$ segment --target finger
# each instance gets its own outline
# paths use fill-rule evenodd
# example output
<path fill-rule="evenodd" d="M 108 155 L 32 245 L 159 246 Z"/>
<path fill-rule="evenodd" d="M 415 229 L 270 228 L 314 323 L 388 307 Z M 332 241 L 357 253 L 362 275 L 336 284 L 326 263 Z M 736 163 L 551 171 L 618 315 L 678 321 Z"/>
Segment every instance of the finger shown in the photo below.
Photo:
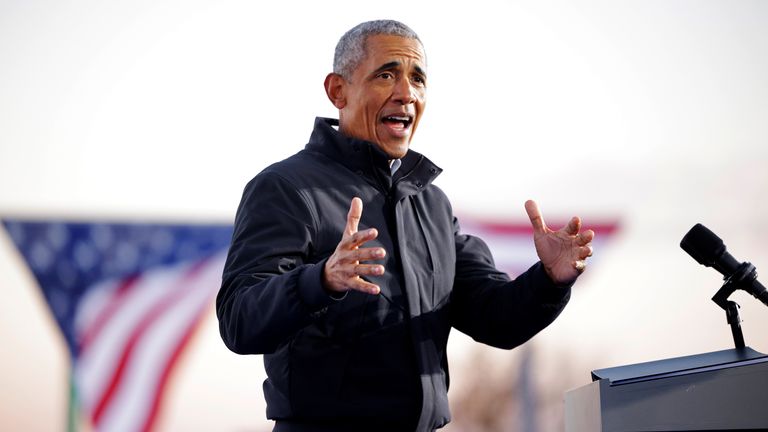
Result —
<path fill-rule="evenodd" d="M 579 259 L 583 260 L 587 258 L 592 256 L 593 252 L 593 248 L 589 245 L 585 245 L 587 246 L 583 246 L 578 249 L 578 255 Z"/>
<path fill-rule="evenodd" d="M 378 260 L 384 258 L 386 255 L 386 251 L 382 248 L 363 248 L 352 251 L 354 255 L 355 261 L 361 261 Z"/>
<path fill-rule="evenodd" d="M 542 233 L 546 232 L 547 228 L 541 214 L 535 201 L 531 200 L 525 201 L 525 208 L 534 230 L 534 232 Z"/>
<path fill-rule="evenodd" d="M 357 232 L 349 236 L 344 237 L 339 244 L 339 249 L 346 250 L 352 250 L 359 247 L 365 243 L 374 239 L 378 236 L 378 232 L 375 228 L 371 228 L 366 230 Z"/>
<path fill-rule="evenodd" d="M 363 205 L 362 201 L 359 197 L 354 197 L 351 202 L 350 208 L 347 217 L 347 223 L 345 227 L 345 234 L 351 235 L 357 232 L 360 219 L 362 215 Z"/>
<path fill-rule="evenodd" d="M 583 260 L 578 260 L 574 262 L 574 268 L 580 273 L 582 273 L 586 268 L 586 262 Z"/>
<path fill-rule="evenodd" d="M 349 279 L 347 284 L 350 289 L 374 295 L 379 294 L 381 290 L 379 286 L 366 281 L 358 277 Z"/>
<path fill-rule="evenodd" d="M 578 234 L 578 233 L 581 228 L 581 222 L 580 218 L 574 216 L 564 228 L 565 233 L 569 235 L 574 235 Z"/>
<path fill-rule="evenodd" d="M 591 242 L 592 242 L 595 236 L 595 235 L 594 231 L 590 229 L 578 234 L 576 239 L 576 243 L 581 246 L 583 246 L 587 245 Z"/>
<path fill-rule="evenodd" d="M 344 250 L 346 249 L 337 250 L 336 253 L 338 261 L 342 263 L 355 263 L 363 261 L 378 260 L 383 258 L 387 255 L 383 248 L 352 248 Z"/>
<path fill-rule="evenodd" d="M 358 276 L 376 276 L 383 275 L 385 271 L 385 267 L 381 265 L 361 264 L 356 264 L 354 267 L 354 273 Z"/>

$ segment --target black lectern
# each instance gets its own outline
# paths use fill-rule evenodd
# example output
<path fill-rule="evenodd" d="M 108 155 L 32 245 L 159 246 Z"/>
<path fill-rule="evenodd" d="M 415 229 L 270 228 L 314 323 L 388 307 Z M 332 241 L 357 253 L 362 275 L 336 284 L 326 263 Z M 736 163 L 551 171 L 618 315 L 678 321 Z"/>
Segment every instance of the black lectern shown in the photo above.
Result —
<path fill-rule="evenodd" d="M 592 371 L 592 383 L 565 393 L 565 432 L 617 432 L 682 431 L 768 430 L 768 356 L 747 347 Z"/>

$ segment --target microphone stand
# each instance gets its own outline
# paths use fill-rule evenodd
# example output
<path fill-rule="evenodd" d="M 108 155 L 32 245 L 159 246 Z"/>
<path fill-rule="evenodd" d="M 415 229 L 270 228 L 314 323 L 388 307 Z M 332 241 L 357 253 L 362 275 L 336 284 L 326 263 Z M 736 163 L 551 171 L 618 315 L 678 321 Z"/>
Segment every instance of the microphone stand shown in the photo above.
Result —
<path fill-rule="evenodd" d="M 748 262 L 744 262 L 738 268 L 730 277 L 726 278 L 724 284 L 711 299 L 726 312 L 727 321 L 731 328 L 733 338 L 736 349 L 743 349 L 745 345 L 744 339 L 740 323 L 741 322 L 738 310 L 739 306 L 736 302 L 727 299 L 736 289 L 742 289 L 751 293 L 750 283 L 756 278 L 756 270 L 755 266 Z"/>

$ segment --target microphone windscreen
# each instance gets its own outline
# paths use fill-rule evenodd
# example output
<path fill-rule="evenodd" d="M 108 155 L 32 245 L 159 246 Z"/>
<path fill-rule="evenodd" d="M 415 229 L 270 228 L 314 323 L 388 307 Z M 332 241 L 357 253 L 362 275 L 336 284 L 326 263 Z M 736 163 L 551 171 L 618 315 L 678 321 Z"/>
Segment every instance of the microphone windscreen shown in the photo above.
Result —
<path fill-rule="evenodd" d="M 721 239 L 709 229 L 699 223 L 688 231 L 681 241 L 680 246 L 699 263 L 705 266 L 712 267 L 716 260 L 726 251 L 726 247 Z"/>

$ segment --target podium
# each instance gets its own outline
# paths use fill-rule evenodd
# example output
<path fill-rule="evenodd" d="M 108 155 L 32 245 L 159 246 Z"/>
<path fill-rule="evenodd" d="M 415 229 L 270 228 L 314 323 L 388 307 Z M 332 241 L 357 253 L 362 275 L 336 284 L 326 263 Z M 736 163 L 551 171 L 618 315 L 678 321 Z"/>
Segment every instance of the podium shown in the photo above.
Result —
<path fill-rule="evenodd" d="M 592 383 L 565 393 L 565 432 L 613 432 L 763 430 L 768 429 L 768 356 L 747 347 L 592 371 Z"/>

